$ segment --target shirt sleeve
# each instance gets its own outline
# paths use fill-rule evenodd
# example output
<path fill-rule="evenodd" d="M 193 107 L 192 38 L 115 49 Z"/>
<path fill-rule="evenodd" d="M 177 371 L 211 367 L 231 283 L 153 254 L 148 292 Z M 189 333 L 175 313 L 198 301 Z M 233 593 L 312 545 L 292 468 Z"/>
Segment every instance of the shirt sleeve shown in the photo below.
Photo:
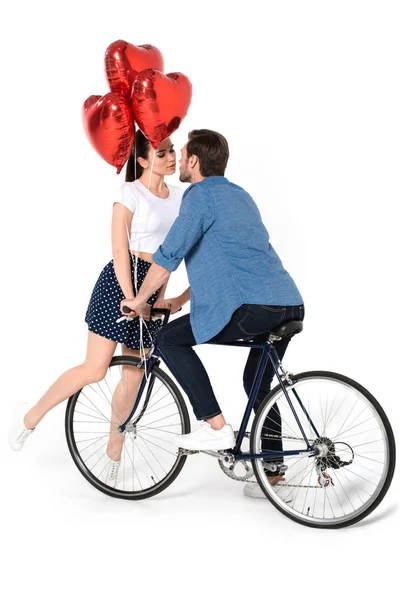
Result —
<path fill-rule="evenodd" d="M 122 204 L 126 207 L 133 213 L 134 213 L 137 207 L 137 202 L 136 191 L 130 184 L 129 186 L 126 182 L 121 185 L 121 199 L 116 201 L 117 202 Z"/>
<path fill-rule="evenodd" d="M 182 200 L 179 213 L 163 243 L 153 255 L 153 261 L 169 271 L 175 271 L 183 259 L 209 228 L 212 224 L 214 220 L 214 212 L 210 197 L 208 193 L 197 186 L 193 186 L 186 194 Z"/>

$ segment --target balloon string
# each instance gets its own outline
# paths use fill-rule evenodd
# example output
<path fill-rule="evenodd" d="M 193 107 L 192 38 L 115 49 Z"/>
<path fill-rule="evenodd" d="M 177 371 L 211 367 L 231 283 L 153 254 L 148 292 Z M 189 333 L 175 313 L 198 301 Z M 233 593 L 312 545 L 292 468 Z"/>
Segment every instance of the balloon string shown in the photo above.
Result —
<path fill-rule="evenodd" d="M 137 168 L 136 161 L 137 163 L 136 147 L 136 143 L 134 143 L 134 178 L 136 181 L 137 177 Z"/>
<path fill-rule="evenodd" d="M 153 338 L 146 322 L 140 314 L 139 318 L 140 334 L 140 352 L 141 360 L 145 356 L 145 352 L 143 340 L 143 324 L 144 324 L 151 340 L 151 344 L 153 345 Z M 149 179 L 148 184 L 148 188 L 150 191 L 151 180 L 153 172 L 156 151 L 154 149 L 153 156 L 151 165 Z M 135 261 L 135 283 L 136 295 L 137 293 L 137 261 Z M 147 369 L 147 365 L 146 361 L 144 362 L 145 368 L 145 373 L 146 381 L 148 380 Z M 136 234 L 135 237 L 138 243 Z M 135 164 L 136 167 L 136 161 Z"/>
<path fill-rule="evenodd" d="M 140 202 L 137 202 L 136 210 L 132 218 L 134 218 L 134 237 L 136 249 L 134 252 L 135 259 L 134 264 L 134 286 L 136 297 L 138 293 L 138 279 L 137 272 L 139 248 L 138 231 L 138 226 L 140 210 Z M 151 341 L 151 345 L 153 345 L 153 337 L 146 322 L 141 315 L 138 316 L 139 322 L 140 335 L 139 338 L 139 352 L 141 360 L 145 357 L 145 351 L 143 339 L 143 323 L 148 333 Z M 149 189 L 155 160 L 155 152 L 154 152 L 151 166 L 148 189 Z M 137 175 L 136 166 L 137 157 L 136 154 L 136 144 L 135 146 L 134 153 L 135 165 L 135 180 Z M 130 253 L 130 234 L 126 224 L 129 251 Z M 148 380 L 147 365 L 146 361 L 144 362 L 145 370 L 145 375 L 146 381 Z"/>
<path fill-rule="evenodd" d="M 152 177 L 154 164 L 155 160 L 156 150 L 154 149 L 152 162 L 150 172 L 148 186 L 149 191 L 150 189 L 151 179 Z"/>
<path fill-rule="evenodd" d="M 137 202 L 136 210 L 132 218 L 135 218 L 134 225 L 134 237 L 136 250 L 135 248 L 134 253 L 135 258 L 134 263 L 134 282 L 135 296 L 139 295 L 138 294 L 138 275 L 137 271 L 138 267 L 139 251 L 139 242 L 137 234 L 138 232 L 138 223 L 139 221 L 138 214 L 140 211 L 140 202 Z M 151 340 L 151 344 L 153 344 L 153 339 L 146 322 L 140 314 L 138 317 L 134 317 L 139 319 L 139 348 L 140 360 L 143 360 L 145 356 L 145 349 L 143 339 L 143 324 L 144 324 L 149 334 Z M 147 383 L 148 380 L 147 363 L 148 362 L 144 361 L 145 373 L 145 377 Z M 128 230 L 128 243 L 130 246 L 130 238 Z"/>

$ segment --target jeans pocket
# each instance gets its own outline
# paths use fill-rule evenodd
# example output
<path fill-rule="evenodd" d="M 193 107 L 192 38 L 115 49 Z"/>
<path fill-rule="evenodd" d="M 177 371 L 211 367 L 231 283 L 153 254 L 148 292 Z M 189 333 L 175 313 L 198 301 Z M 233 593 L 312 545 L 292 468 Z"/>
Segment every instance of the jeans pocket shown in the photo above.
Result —
<path fill-rule="evenodd" d="M 248 336 L 258 335 L 276 327 L 285 320 L 286 307 L 281 307 L 265 305 L 253 305 L 249 304 L 245 314 L 241 320 L 237 323 L 238 327 Z"/>
<path fill-rule="evenodd" d="M 284 306 L 263 305 L 262 305 L 256 305 L 267 311 L 275 313 L 280 313 L 283 315 L 284 315 L 286 311 L 286 307 Z"/>

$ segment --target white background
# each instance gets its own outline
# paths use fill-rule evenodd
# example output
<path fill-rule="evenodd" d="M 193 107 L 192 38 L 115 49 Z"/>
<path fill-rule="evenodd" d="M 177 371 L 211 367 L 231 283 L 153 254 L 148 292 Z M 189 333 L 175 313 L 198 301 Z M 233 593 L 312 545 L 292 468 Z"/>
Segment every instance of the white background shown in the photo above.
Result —
<path fill-rule="evenodd" d="M 397 478 L 377 511 L 354 528 L 336 531 L 312 530 L 291 522 L 266 502 L 244 498 L 241 484 L 228 480 L 210 457 L 191 457 L 177 481 L 159 497 L 139 503 L 120 502 L 100 494 L 80 476 L 68 454 L 63 430 L 64 404 L 47 416 L 21 453 L 12 453 L 6 446 L 6 431 L 15 400 L 36 401 L 62 372 L 85 359 L 87 331 L 84 317 L 92 288 L 102 268 L 111 258 L 111 212 L 122 178 L 95 153 L 84 135 L 80 109 L 88 95 L 108 93 L 102 62 L 106 46 L 120 38 L 134 44 L 152 43 L 163 52 L 166 72 L 181 71 L 193 81 L 193 99 L 188 116 L 172 139 L 179 150 L 191 128 L 213 128 L 226 135 L 232 152 L 226 176 L 249 191 L 256 200 L 274 246 L 305 298 L 305 331 L 292 342 L 283 364 L 292 371 L 319 369 L 339 371 L 361 382 L 380 400 L 397 433 L 399 425 L 399 333 L 398 234 L 400 107 L 399 64 L 400 48 L 398 3 L 389 1 L 163 2 L 42 2 L 19 2 L 2 9 L 1 26 L 1 149 L 2 363 L 1 478 L 3 509 L 2 541 L 7 553 L 6 572 L 0 586 L 12 585 L 15 598 L 36 592 L 43 598 L 147 593 L 151 597 L 307 597 L 317 593 L 329 598 L 385 594 L 396 581 L 394 527 L 399 524 Z M 246 357 L 241 349 L 198 348 L 227 419 L 237 428 L 245 400 L 241 377 Z M 168 295 L 179 294 L 188 285 L 183 264 L 172 276 Z"/>

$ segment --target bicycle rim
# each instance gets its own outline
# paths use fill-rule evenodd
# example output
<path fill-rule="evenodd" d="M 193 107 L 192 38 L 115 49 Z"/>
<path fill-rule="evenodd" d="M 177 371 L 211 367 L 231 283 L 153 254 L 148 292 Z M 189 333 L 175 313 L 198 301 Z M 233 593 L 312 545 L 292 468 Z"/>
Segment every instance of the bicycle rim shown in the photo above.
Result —
<path fill-rule="evenodd" d="M 254 469 L 258 482 L 269 500 L 282 512 L 297 522 L 314 527 L 336 528 L 350 525 L 362 519 L 375 509 L 383 498 L 390 484 L 394 472 L 395 454 L 393 433 L 384 411 L 370 393 L 358 383 L 342 375 L 326 372 L 313 372 L 292 376 L 293 385 L 285 387 L 288 393 L 310 445 L 321 453 L 316 457 L 312 453 L 285 456 L 283 460 L 287 469 L 283 480 L 272 486 L 266 475 L 263 462 L 259 460 L 254 460 Z M 253 453 L 261 452 L 262 442 L 266 445 L 280 443 L 283 450 L 299 450 L 307 448 L 298 423 L 280 386 L 267 396 L 256 415 L 253 425 L 251 439 Z M 309 416 L 308 418 L 297 402 L 296 392 Z M 313 430 L 311 420 L 318 434 Z"/>

